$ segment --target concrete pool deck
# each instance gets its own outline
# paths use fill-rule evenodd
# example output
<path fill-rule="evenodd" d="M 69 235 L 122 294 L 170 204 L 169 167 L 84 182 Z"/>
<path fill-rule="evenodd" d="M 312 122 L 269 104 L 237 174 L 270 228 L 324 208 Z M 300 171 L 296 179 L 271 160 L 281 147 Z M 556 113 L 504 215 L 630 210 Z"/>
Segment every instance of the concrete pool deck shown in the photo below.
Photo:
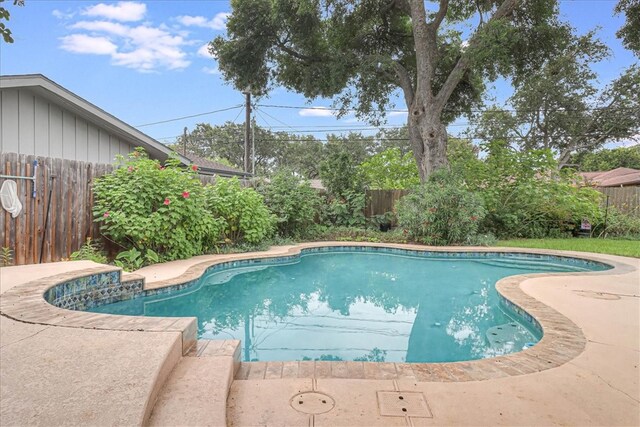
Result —
<path fill-rule="evenodd" d="M 343 364 L 314 365 L 311 371 L 300 363 L 243 364 L 233 382 L 235 343 L 200 344 L 193 354 L 182 354 L 180 332 L 95 329 L 20 322 L 1 314 L 0 321 L 0 424 L 5 425 L 222 425 L 225 419 L 228 425 L 524 425 L 640 425 L 640 259 L 593 254 L 522 249 L 515 251 L 583 257 L 626 266 L 610 272 L 527 277 L 516 287 L 576 325 L 585 339 L 580 352 L 559 366 L 539 372 L 499 376 L 483 380 L 469 378 L 450 381 L 430 380 L 414 365 L 401 372 L 398 364 L 384 364 L 363 377 L 345 378 Z M 202 273 L 202 266 L 214 261 L 247 258 L 247 254 L 198 257 L 150 267 L 135 272 L 147 278 L 146 288 L 175 284 Z M 99 267 L 86 261 L 0 268 L 0 300 L 6 292 L 47 277 Z M 294 394 L 313 391 L 329 396 L 327 407 L 307 402 L 303 412 L 292 408 Z M 384 403 L 400 396 L 413 403 L 404 414 Z M 271 256 L 288 253 L 293 247 L 278 247 L 258 256 Z M 228 387 L 228 399 L 211 398 Z M 439 250 L 469 251 L 477 248 L 432 248 Z M 393 375 L 384 376 L 389 365 L 393 365 Z M 362 245 L 341 241 L 332 245 Z M 456 375 L 451 369 L 445 369 L 447 376 Z M 483 251 L 495 251 L 499 248 L 479 248 Z"/>

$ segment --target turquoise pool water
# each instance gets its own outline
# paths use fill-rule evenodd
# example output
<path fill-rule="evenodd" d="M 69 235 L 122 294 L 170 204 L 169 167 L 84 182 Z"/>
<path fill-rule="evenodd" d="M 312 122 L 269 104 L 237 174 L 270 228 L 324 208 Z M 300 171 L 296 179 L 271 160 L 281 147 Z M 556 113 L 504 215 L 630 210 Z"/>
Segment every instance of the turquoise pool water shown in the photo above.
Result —
<path fill-rule="evenodd" d="M 200 338 L 241 339 L 244 361 L 295 360 L 346 360 L 426 362 L 458 361 L 485 358 L 517 351 L 538 341 L 542 334 L 534 325 L 512 312 L 501 302 L 494 285 L 498 279 L 511 275 L 541 272 L 571 272 L 607 269 L 604 265 L 572 259 L 498 254 L 424 255 L 398 250 L 352 251 L 344 247 L 339 251 L 305 252 L 299 257 L 231 266 L 206 273 L 195 286 L 168 294 L 142 297 L 94 308 L 92 312 L 153 316 L 197 316 Z"/>

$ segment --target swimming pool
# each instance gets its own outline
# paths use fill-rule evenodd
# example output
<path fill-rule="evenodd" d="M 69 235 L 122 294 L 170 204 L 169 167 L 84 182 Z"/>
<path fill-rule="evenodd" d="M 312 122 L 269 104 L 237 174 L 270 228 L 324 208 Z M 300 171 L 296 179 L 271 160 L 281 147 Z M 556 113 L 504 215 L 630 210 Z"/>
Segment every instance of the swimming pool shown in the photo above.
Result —
<path fill-rule="evenodd" d="M 89 311 L 104 313 L 172 317 L 194 316 L 198 318 L 198 337 L 206 339 L 242 339 L 243 361 L 298 360 L 353 360 L 399 362 L 438 362 L 480 359 L 515 352 L 538 341 L 542 334 L 534 318 L 526 320 L 512 311 L 495 289 L 496 280 L 517 274 L 548 272 L 582 272 L 608 269 L 605 265 L 583 260 L 543 255 L 504 253 L 440 253 L 381 248 L 331 248 L 306 249 L 298 256 L 235 262 L 210 268 L 197 283 L 185 289 L 135 298 L 94 308 Z"/>

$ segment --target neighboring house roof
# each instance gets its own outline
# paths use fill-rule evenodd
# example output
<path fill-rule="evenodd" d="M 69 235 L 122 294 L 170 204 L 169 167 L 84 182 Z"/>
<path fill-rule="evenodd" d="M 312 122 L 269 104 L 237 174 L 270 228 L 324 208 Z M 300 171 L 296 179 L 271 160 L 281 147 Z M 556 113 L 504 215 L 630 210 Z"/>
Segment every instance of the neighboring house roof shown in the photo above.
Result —
<path fill-rule="evenodd" d="M 640 186 L 640 170 L 628 168 L 622 168 L 622 167 L 610 171 L 592 172 L 580 172 L 580 175 L 591 185 L 599 187 Z"/>
<path fill-rule="evenodd" d="M 207 173 L 208 172 L 213 173 L 224 176 L 242 176 L 249 175 L 238 169 L 225 165 L 221 163 L 209 160 L 198 156 L 188 151 L 184 156 L 190 160 L 191 162 L 199 167 L 201 172 Z"/>

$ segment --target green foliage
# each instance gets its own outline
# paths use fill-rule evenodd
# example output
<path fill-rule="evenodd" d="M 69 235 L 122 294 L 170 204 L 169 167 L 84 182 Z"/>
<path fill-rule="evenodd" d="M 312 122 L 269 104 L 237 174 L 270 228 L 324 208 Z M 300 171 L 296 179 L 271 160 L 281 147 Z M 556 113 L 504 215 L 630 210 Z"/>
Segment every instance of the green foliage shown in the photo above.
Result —
<path fill-rule="evenodd" d="M 598 237 L 611 237 L 631 239 L 640 240 L 640 212 L 637 214 L 629 214 L 618 211 L 615 207 L 610 206 L 607 214 L 606 229 L 604 222 L 601 222 L 595 226 L 591 234 Z"/>
<path fill-rule="evenodd" d="M 261 195 L 255 190 L 251 188 L 243 188 L 237 178 L 232 179 L 218 179 L 215 185 L 209 185 L 205 187 L 205 193 L 207 209 L 216 218 L 220 218 L 224 221 L 223 234 L 226 242 L 235 244 L 245 241 L 249 243 L 258 243 L 273 232 L 274 218 L 267 208 Z"/>
<path fill-rule="evenodd" d="M 625 23 L 616 34 L 622 41 L 626 48 L 634 52 L 636 56 L 640 56 L 640 31 L 637 29 L 640 28 L 640 0 L 619 0 L 615 8 L 615 14 L 624 14 L 626 19 Z"/>
<path fill-rule="evenodd" d="M 483 146 L 487 154 L 483 160 L 475 159 L 469 160 L 467 168 L 464 161 L 453 165 L 454 169 L 462 174 L 470 189 L 477 192 L 483 199 L 488 214 L 482 222 L 481 230 L 493 233 L 500 237 L 535 237 L 562 236 L 570 232 L 586 217 L 593 225 L 602 220 L 602 213 L 600 209 L 601 194 L 593 189 L 575 186 L 577 179 L 570 170 L 557 171 L 557 162 L 549 150 L 513 151 L 505 143 L 497 141 Z"/>
<path fill-rule="evenodd" d="M 477 233 L 479 223 L 485 215 L 482 199 L 471 191 L 459 180 L 450 173 L 442 171 L 432 175 L 428 182 L 416 188 L 410 193 L 401 199 L 396 206 L 399 226 L 407 231 L 409 238 L 422 243 L 433 245 L 456 245 L 474 243 L 473 239 Z"/>
<path fill-rule="evenodd" d="M 108 261 L 106 256 L 101 249 L 99 244 L 88 237 L 85 242 L 78 251 L 73 252 L 70 256 L 70 260 L 87 260 L 102 264 L 107 264 Z"/>
<path fill-rule="evenodd" d="M 137 270 L 146 265 L 154 264 L 160 262 L 160 259 L 157 253 L 150 249 L 146 249 L 143 253 L 134 247 L 127 251 L 122 251 L 116 256 L 115 263 L 118 266 L 129 272 Z"/>
<path fill-rule="evenodd" d="M 11 30 L 8 28 L 4 22 L 0 22 L 0 35 L 5 43 L 13 43 L 14 41 Z M 0 21 L 10 21 L 10 12 L 4 7 L 0 6 Z M 24 6 L 24 0 L 13 0 L 13 6 Z M 2 3 L 6 0 L 0 0 L 0 3 Z"/>
<path fill-rule="evenodd" d="M 265 202 L 269 209 L 276 217 L 276 226 L 278 234 L 285 237 L 295 237 L 306 236 L 314 225 L 322 201 L 317 192 L 310 186 L 309 182 L 294 175 L 291 171 L 283 170 L 270 177 L 270 182 L 260 187 L 259 191 L 263 194 Z"/>
<path fill-rule="evenodd" d="M 592 151 L 609 142 L 624 140 L 640 132 L 640 98 L 636 95 L 640 89 L 640 68 L 636 65 L 630 67 L 603 89 L 591 64 L 609 56 L 609 49 L 595 37 L 595 30 L 579 37 L 570 29 L 566 29 L 566 37 L 557 42 L 556 51 L 542 62 L 539 68 L 515 82 L 515 92 L 509 100 L 512 111 L 505 110 L 500 107 L 491 108 L 477 116 L 475 134 L 485 140 L 504 140 L 521 149 L 551 149 L 558 154 L 561 166 L 569 162 L 571 153 Z"/>
<path fill-rule="evenodd" d="M 364 191 L 358 191 L 346 190 L 341 195 L 330 197 L 325 208 L 324 215 L 326 220 L 334 226 L 357 227 L 363 227 L 366 223 L 364 212 L 366 202 Z"/>
<path fill-rule="evenodd" d="M 570 163 L 578 165 L 579 170 L 584 171 L 607 171 L 622 167 L 640 169 L 640 145 L 636 145 L 629 147 L 622 147 L 610 149 L 604 149 L 593 152 L 585 152 L 574 157 Z"/>
<path fill-rule="evenodd" d="M 328 153 L 320 165 L 320 176 L 323 184 L 330 195 L 339 196 L 348 192 L 361 191 L 363 188 L 363 178 L 358 166 L 351 153 L 342 147 L 337 147 L 333 145 L 328 145 L 327 149 Z"/>
<path fill-rule="evenodd" d="M 93 212 L 95 221 L 100 223 L 102 235 L 113 241 L 127 251 L 134 249 L 141 253 L 142 264 L 148 263 L 156 253 L 158 259 L 166 261 L 190 257 L 205 252 L 211 243 L 217 241 L 223 227 L 223 221 L 215 218 L 206 210 L 203 188 L 194 170 L 181 168 L 177 159 L 168 159 L 164 167 L 158 161 L 149 159 L 143 149 L 137 149 L 126 158 L 119 158 L 120 167 L 112 173 L 96 179 L 93 185 L 94 191 L 94 203 Z"/>
<path fill-rule="evenodd" d="M 7 247 L 2 247 L 0 251 L 0 267 L 4 267 L 8 266 L 13 265 L 13 252 L 11 248 Z"/>
<path fill-rule="evenodd" d="M 361 164 L 359 168 L 364 177 L 364 181 L 368 184 L 370 189 L 405 189 L 418 185 L 420 181 L 416 164 L 412 153 L 401 154 L 400 148 L 391 148 L 371 157 Z"/>
<path fill-rule="evenodd" d="M 315 240 L 322 241 L 353 241 L 357 242 L 386 243 L 407 243 L 408 239 L 407 234 L 398 229 L 388 232 L 381 232 L 377 230 L 358 227 L 328 227 L 316 236 L 315 235 Z"/>
<path fill-rule="evenodd" d="M 298 135 L 282 131 L 275 132 L 252 123 L 255 141 L 256 157 L 256 172 L 260 174 L 270 174 L 284 167 L 292 170 L 297 174 L 313 179 L 319 177 L 318 159 L 322 157 L 323 143 L 310 135 Z M 244 125 L 228 122 L 221 125 L 214 126 L 202 123 L 198 124 L 194 130 L 187 135 L 186 145 L 188 150 L 204 158 L 211 158 L 229 166 L 240 167 L 244 161 Z M 177 143 L 179 147 L 183 146 L 184 141 L 182 137 Z"/>

